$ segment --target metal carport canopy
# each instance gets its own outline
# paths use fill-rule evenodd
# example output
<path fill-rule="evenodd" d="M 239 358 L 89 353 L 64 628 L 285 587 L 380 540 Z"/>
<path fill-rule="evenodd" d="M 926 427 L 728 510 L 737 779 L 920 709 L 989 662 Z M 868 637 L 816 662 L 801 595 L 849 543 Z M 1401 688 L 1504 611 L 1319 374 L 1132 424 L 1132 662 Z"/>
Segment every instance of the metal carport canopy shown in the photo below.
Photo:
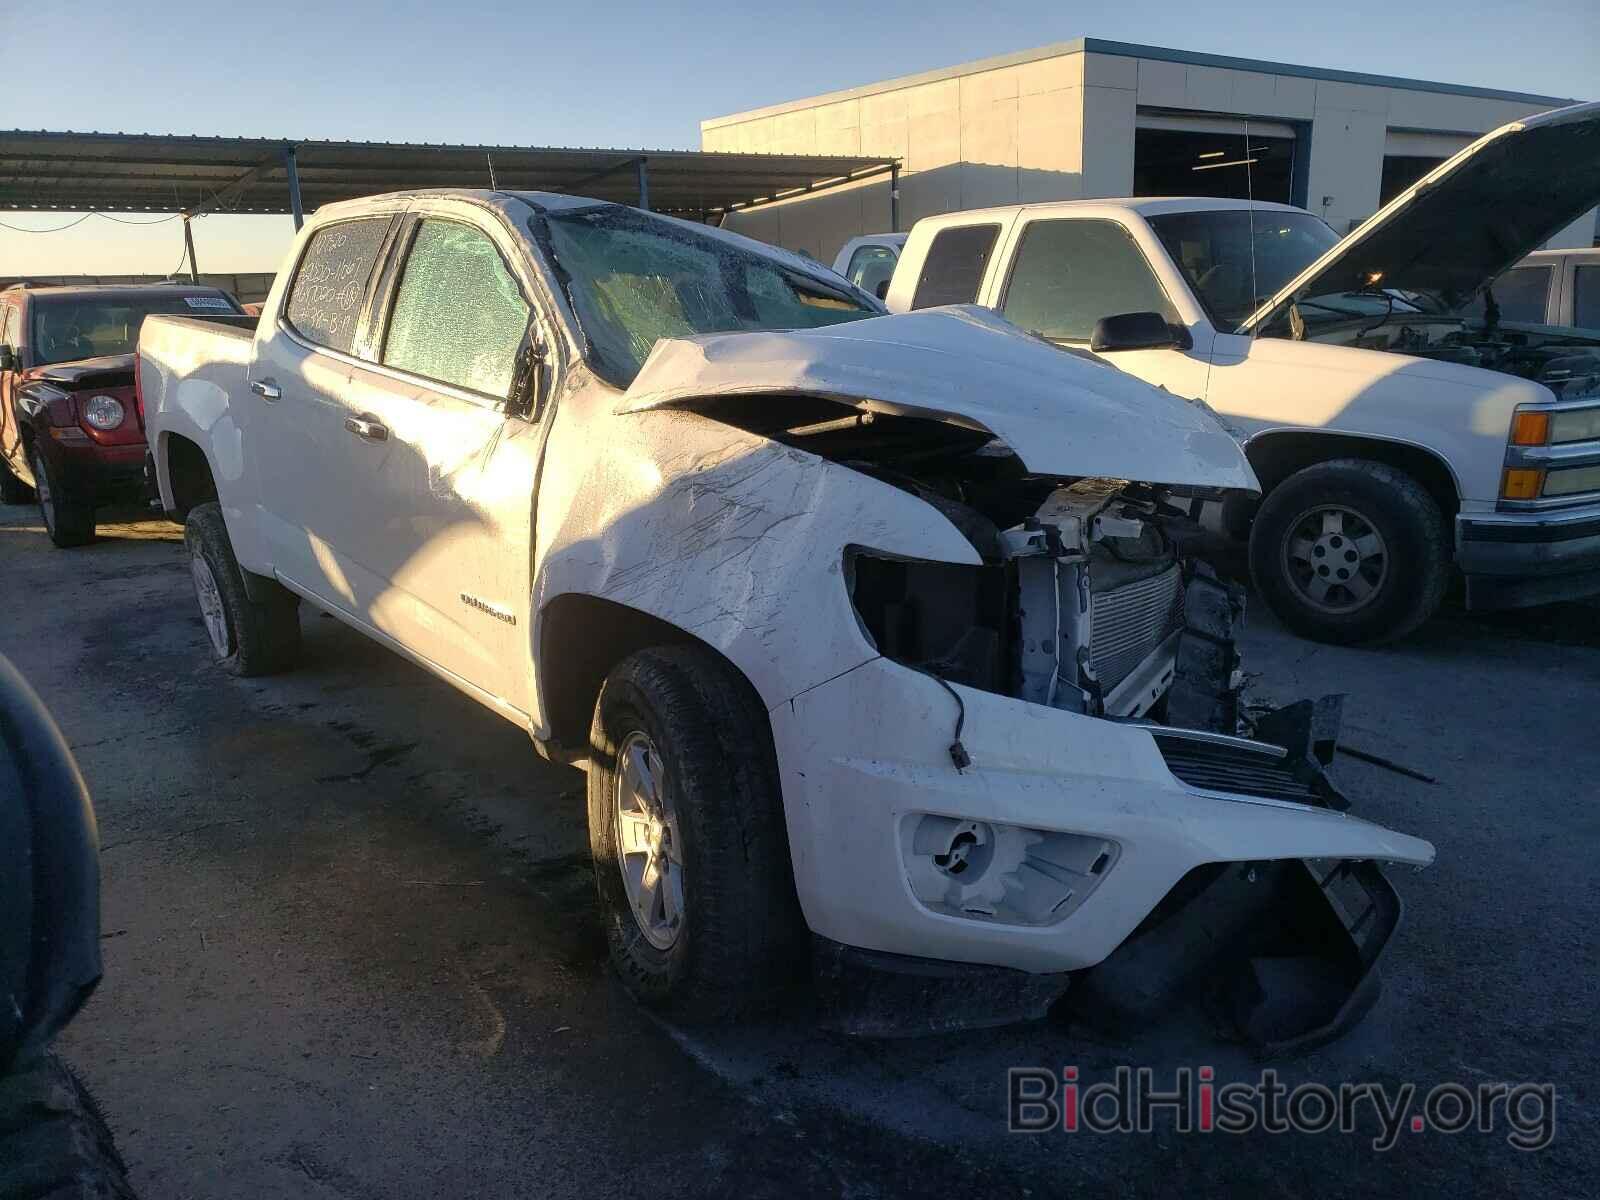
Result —
<path fill-rule="evenodd" d="M 19 131 L 0 132 L 0 209 L 18 211 L 133 211 L 299 214 L 334 201 L 391 191 L 433 187 L 491 187 L 507 190 L 553 191 L 591 196 L 704 219 L 735 209 L 897 171 L 897 160 L 856 156 L 809 156 L 660 150 L 415 144 L 141 134 Z"/>

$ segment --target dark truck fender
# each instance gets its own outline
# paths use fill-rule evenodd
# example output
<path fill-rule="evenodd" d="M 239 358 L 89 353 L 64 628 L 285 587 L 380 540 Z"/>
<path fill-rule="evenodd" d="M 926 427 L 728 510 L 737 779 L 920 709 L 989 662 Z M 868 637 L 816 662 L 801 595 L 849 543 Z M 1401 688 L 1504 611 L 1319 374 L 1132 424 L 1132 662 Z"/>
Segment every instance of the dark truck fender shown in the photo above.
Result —
<path fill-rule="evenodd" d="M 36 694 L 6 657 L 0 654 L 0 805 L 0 1075 L 40 1053 L 92 993 L 101 976 L 98 852 L 98 831 L 88 791 L 65 739 Z"/>

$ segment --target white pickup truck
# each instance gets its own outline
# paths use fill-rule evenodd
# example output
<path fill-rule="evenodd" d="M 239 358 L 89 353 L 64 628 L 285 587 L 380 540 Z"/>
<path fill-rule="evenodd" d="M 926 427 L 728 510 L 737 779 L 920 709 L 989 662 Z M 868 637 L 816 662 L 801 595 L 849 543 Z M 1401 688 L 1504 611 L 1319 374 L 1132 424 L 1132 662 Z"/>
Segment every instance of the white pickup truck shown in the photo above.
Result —
<path fill-rule="evenodd" d="M 1487 135 L 1427 176 L 1342 241 L 1320 218 L 1289 206 L 1216 199 L 1117 199 L 1006 207 L 928 218 L 916 223 L 896 266 L 886 301 L 893 312 L 976 302 L 1057 343 L 1090 349 L 1139 378 L 1203 402 L 1243 429 L 1265 500 L 1227 506 L 1229 532 L 1249 537 L 1252 574 L 1262 596 L 1288 625 L 1314 639 L 1354 643 L 1402 636 L 1430 617 L 1442 600 L 1452 560 L 1465 576 L 1469 607 L 1508 607 L 1600 592 L 1600 334 L 1505 319 L 1479 299 L 1489 281 L 1600 200 L 1600 104 L 1584 104 L 1528 118 Z"/>
<path fill-rule="evenodd" d="M 923 1028 L 1038 1014 L 1072 981 L 1104 1011 L 1182 992 L 1200 971 L 1237 986 L 1245 1030 L 1268 1044 L 1327 1035 L 1364 1010 L 1398 906 L 1376 863 L 1428 864 L 1433 846 L 1348 816 L 1320 765 L 1332 750 L 1326 708 L 1303 704 L 1242 733 L 1231 629 L 1241 598 L 1184 553 L 1189 500 L 1256 488 L 1240 446 L 1204 408 L 1029 336 L 978 308 L 896 316 L 822 266 L 730 234 L 611 204 L 547 194 L 447 192 L 392 195 L 323 207 L 298 236 L 254 329 L 153 317 L 141 331 L 139 379 L 161 502 L 185 527 L 197 595 L 215 659 L 240 675 L 287 667 L 299 643 L 298 605 L 305 600 L 418 663 L 526 730 L 546 756 L 584 764 L 598 889 L 613 962 L 637 997 L 692 1018 L 713 1018 L 773 995 L 814 950 L 823 992 L 844 1026 L 868 1031 L 908 1019 L 937 975 L 953 980 L 954 1008 Z M 1324 952 L 1318 1002 L 1290 1017 L 1265 1001 L 1251 964 L 1278 954 L 1302 962 Z M 861 970 L 904 985 L 850 986 Z"/>

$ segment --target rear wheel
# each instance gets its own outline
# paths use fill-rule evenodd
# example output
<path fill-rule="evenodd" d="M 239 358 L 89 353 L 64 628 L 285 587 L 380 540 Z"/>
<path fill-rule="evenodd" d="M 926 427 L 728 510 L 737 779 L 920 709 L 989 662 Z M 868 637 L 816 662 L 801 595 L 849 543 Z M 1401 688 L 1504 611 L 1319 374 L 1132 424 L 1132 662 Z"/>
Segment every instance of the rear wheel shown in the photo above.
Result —
<path fill-rule="evenodd" d="M 1393 640 L 1407 635 L 1435 613 L 1443 599 L 1449 564 L 1444 522 L 1437 503 L 1410 475 L 1384 464 L 1358 459 L 1341 459 L 1308 467 L 1289 477 L 1265 498 L 1254 521 L 1250 538 L 1251 573 L 1258 591 L 1281 620 L 1300 635 L 1326 642 L 1348 644 Z"/>
<path fill-rule="evenodd" d="M 803 923 L 796 900 L 775 757 L 761 704 L 746 681 L 709 651 L 695 647 L 671 647 L 637 652 L 615 667 L 602 688 L 592 725 L 588 793 L 590 836 L 602 917 L 612 961 L 627 989 L 641 1002 L 687 1020 L 704 1023 L 743 1014 L 772 1004 L 802 962 Z"/>
<path fill-rule="evenodd" d="M 257 577 L 252 581 L 258 598 L 253 600 L 245 585 L 244 573 L 235 558 L 219 503 L 212 501 L 191 508 L 185 524 L 185 542 L 190 554 L 191 573 L 203 624 L 214 659 L 224 670 L 243 677 L 276 673 L 293 665 L 301 644 L 297 597 L 275 581 Z"/>
<path fill-rule="evenodd" d="M 35 490 L 46 532 L 57 547 L 66 548 L 81 546 L 93 541 L 95 533 L 94 507 L 86 499 L 62 483 L 58 475 L 54 473 L 40 450 L 35 445 L 30 452 L 30 463 L 35 479 Z"/>

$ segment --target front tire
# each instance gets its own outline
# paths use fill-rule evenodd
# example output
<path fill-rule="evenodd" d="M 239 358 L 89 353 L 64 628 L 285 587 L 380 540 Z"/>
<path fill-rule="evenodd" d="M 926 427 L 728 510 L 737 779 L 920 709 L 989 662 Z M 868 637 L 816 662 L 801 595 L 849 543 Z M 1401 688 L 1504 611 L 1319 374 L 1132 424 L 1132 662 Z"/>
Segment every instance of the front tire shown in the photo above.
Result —
<path fill-rule="evenodd" d="M 642 1004 L 696 1024 L 725 1020 L 771 1006 L 805 958 L 776 761 L 762 705 L 748 683 L 713 653 L 698 647 L 667 647 L 633 653 L 611 672 L 601 690 L 592 725 L 588 791 L 590 837 L 602 918 L 613 965 L 630 993 Z"/>
<path fill-rule="evenodd" d="M 1391 641 L 1409 634 L 1436 612 L 1444 596 L 1449 567 L 1446 527 L 1437 503 L 1409 474 L 1388 465 L 1361 459 L 1338 459 L 1306 468 L 1289 477 L 1264 498 L 1249 536 L 1251 571 L 1257 590 L 1280 620 L 1299 635 L 1336 645 Z"/>
<path fill-rule="evenodd" d="M 245 586 L 244 575 L 233 552 L 219 503 L 210 501 L 190 509 L 185 526 L 185 543 L 190 555 L 191 572 L 211 652 L 218 665 L 231 674 L 248 677 L 275 673 L 292 667 L 301 647 L 301 633 L 298 615 L 299 599 L 274 581 L 258 578 L 255 583 L 260 600 L 253 600 Z"/>
<path fill-rule="evenodd" d="M 30 449 L 30 463 L 35 479 L 35 490 L 45 528 L 53 544 L 60 548 L 73 548 L 93 542 L 95 534 L 94 506 L 61 482 L 38 447 Z"/>

